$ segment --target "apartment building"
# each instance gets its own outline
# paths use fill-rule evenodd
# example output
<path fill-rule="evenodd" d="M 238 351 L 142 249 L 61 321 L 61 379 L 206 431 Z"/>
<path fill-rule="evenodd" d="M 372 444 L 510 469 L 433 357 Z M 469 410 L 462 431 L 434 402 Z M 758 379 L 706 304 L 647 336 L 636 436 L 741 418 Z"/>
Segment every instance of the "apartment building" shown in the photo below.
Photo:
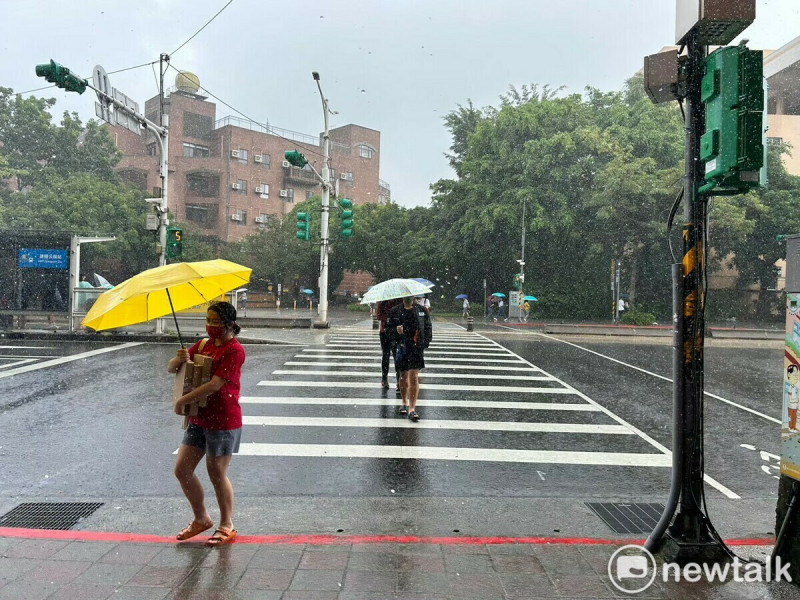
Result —
<path fill-rule="evenodd" d="M 280 219 L 291 211 L 295 203 L 321 193 L 319 183 L 311 169 L 294 167 L 284 160 L 286 150 L 299 150 L 320 173 L 323 161 L 322 136 L 313 136 L 269 126 L 230 116 L 217 119 L 216 105 L 201 94 L 197 77 L 190 73 L 182 73 L 176 77 L 175 87 L 165 94 L 162 111 L 169 116 L 169 185 L 168 202 L 170 212 L 192 232 L 217 238 L 226 242 L 239 240 L 263 227 L 272 219 Z M 340 196 L 352 199 L 355 204 L 391 202 L 390 186 L 380 179 L 380 132 L 358 125 L 350 124 L 330 130 L 330 147 L 332 178 L 339 186 Z M 118 168 L 120 175 L 143 189 L 159 191 L 159 144 L 150 134 L 137 135 L 121 127 L 113 126 L 110 131 L 123 155 Z M 153 122 L 160 123 L 161 101 L 157 95 L 145 103 L 145 116 Z"/>

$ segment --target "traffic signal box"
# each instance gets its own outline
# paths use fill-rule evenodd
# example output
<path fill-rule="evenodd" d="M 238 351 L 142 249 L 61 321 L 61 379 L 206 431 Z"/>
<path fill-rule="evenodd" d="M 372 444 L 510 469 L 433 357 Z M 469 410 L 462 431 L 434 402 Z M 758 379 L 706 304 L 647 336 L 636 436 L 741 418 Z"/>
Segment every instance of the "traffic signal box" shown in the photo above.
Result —
<path fill-rule="evenodd" d="M 44 77 L 46 81 L 53 83 L 58 87 L 63 89 L 81 94 L 86 90 L 87 85 L 87 81 L 78 77 L 71 73 L 69 69 L 52 60 L 47 64 L 36 65 L 35 72 L 38 77 Z"/>
<path fill-rule="evenodd" d="M 307 241 L 311 239 L 311 229 L 312 217 L 311 213 L 301 212 L 297 214 L 297 231 L 296 238 Z"/>
<path fill-rule="evenodd" d="M 702 80 L 701 99 L 706 107 L 706 129 L 701 138 L 700 158 L 705 164 L 705 185 L 700 188 L 701 193 L 729 194 L 742 192 L 762 184 L 760 173 L 765 162 L 764 133 L 764 120 L 765 98 L 763 79 L 763 56 L 761 51 L 751 51 L 743 45 L 719 48 L 707 57 L 705 74 Z"/>
<path fill-rule="evenodd" d="M 309 162 L 305 158 L 303 154 L 296 150 L 294 151 L 285 151 L 285 159 L 292 165 L 296 167 L 302 168 Z"/>
<path fill-rule="evenodd" d="M 182 241 L 183 233 L 182 229 L 175 227 L 167 227 L 167 233 L 166 256 L 168 258 L 176 258 L 182 255 Z"/>
<path fill-rule="evenodd" d="M 340 214 L 341 224 L 341 233 L 342 237 L 352 237 L 353 233 L 353 204 L 351 199 L 343 198 L 338 202 L 341 210 Z"/>

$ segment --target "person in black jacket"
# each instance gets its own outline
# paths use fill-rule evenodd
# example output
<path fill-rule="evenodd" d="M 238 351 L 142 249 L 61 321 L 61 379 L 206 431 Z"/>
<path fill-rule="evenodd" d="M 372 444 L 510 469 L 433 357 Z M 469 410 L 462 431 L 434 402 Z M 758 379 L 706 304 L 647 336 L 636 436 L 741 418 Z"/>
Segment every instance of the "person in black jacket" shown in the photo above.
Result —
<path fill-rule="evenodd" d="M 395 362 L 400 375 L 400 388 L 402 396 L 402 404 L 399 410 L 399 414 L 408 415 L 411 420 L 417 421 L 421 418 L 416 410 L 416 406 L 419 393 L 419 372 L 424 366 L 424 349 L 428 347 L 432 338 L 432 326 L 429 312 L 424 308 L 414 303 L 414 297 L 404 297 L 402 305 L 397 305 L 390 310 L 387 322 L 387 328 L 393 328 L 397 333 L 397 353 Z"/>

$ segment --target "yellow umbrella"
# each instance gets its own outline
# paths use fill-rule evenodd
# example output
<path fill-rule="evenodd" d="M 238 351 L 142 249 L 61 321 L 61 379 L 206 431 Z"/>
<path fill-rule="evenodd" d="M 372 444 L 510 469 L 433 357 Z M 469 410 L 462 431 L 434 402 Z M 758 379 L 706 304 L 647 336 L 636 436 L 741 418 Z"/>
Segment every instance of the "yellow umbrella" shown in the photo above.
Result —
<path fill-rule="evenodd" d="M 169 264 L 142 272 L 101 294 L 82 322 L 84 326 L 99 331 L 141 323 L 208 302 L 249 282 L 252 269 L 221 259 L 207 261 Z"/>

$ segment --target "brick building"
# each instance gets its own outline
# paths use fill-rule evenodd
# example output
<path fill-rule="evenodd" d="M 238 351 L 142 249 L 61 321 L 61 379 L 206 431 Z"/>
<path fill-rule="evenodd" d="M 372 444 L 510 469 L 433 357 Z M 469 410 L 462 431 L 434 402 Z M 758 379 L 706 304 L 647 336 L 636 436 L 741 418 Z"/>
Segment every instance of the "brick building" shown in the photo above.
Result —
<path fill-rule="evenodd" d="M 262 125 L 234 117 L 217 118 L 215 104 L 199 93 L 197 78 L 189 73 L 177 75 L 175 88 L 168 91 L 164 100 L 164 113 L 169 116 L 169 210 L 179 222 L 185 223 L 190 233 L 215 237 L 223 241 L 235 241 L 255 232 L 271 219 L 280 219 L 292 210 L 294 203 L 322 193 L 312 169 L 292 167 L 284 159 L 285 151 L 298 149 L 321 173 L 322 163 L 322 138 Z M 389 185 L 380 179 L 380 132 L 353 123 L 330 130 L 330 147 L 332 176 L 339 184 L 340 196 L 352 199 L 355 204 L 391 202 Z M 123 155 L 118 168 L 121 176 L 146 190 L 160 187 L 158 143 L 150 134 L 137 135 L 121 127 L 113 126 L 110 131 Z M 156 96 L 145 103 L 145 117 L 156 123 L 160 122 L 160 99 Z"/>

